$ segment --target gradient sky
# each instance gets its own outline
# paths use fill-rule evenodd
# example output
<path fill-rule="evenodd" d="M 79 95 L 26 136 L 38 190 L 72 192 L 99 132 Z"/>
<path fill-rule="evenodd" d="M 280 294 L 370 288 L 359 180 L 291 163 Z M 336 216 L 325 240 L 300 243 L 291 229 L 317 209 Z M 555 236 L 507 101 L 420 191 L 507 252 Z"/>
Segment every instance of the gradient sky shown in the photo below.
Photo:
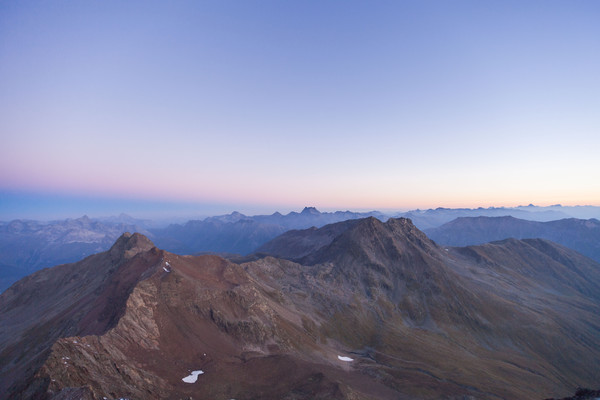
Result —
<path fill-rule="evenodd" d="M 194 212 L 231 211 L 264 212 L 284 211 L 312 205 L 322 209 L 382 209 L 569 204 L 600 204 L 600 1 L 234 1 L 83 1 L 25 1 L 0 3 L 0 219 L 34 216 L 46 212 L 83 214 L 89 204 L 90 213 L 115 213 L 168 204 L 195 205 Z"/>

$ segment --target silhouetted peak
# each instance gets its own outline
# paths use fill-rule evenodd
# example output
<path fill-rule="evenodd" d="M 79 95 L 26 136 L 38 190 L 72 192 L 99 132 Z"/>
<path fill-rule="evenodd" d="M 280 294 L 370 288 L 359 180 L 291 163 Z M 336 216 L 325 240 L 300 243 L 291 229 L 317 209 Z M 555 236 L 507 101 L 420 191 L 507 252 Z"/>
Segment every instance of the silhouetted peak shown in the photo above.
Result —
<path fill-rule="evenodd" d="M 418 232 L 419 234 L 423 233 L 413 224 L 411 219 L 402 217 L 403 218 L 391 218 L 385 223 L 375 217 L 371 216 L 359 220 L 359 223 L 352 228 L 357 229 L 364 229 L 365 227 L 369 227 L 369 229 L 378 231 L 401 232 L 405 234 Z"/>
<path fill-rule="evenodd" d="M 313 215 L 317 215 L 322 214 L 314 207 L 306 207 L 302 210 L 301 214 L 306 215 L 308 214 Z"/>
<path fill-rule="evenodd" d="M 116 241 L 109 251 L 113 258 L 131 258 L 141 252 L 150 250 L 155 247 L 152 241 L 145 236 L 137 232 L 133 234 L 125 232 Z"/>

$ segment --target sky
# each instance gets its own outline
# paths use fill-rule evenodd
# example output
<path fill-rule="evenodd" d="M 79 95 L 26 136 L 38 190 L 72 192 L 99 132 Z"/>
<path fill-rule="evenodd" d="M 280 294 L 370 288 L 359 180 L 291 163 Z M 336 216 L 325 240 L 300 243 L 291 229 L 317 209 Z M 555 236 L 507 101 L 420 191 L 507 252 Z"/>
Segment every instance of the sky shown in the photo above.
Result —
<path fill-rule="evenodd" d="M 515 206 L 521 204 L 600 205 L 600 1 L 183 1 L 56 1 L 0 2 L 0 220 L 127 213 L 142 217 L 173 212 L 203 215 L 236 211 L 251 213 L 298 210 L 307 205 L 326 210 L 401 210 L 435 207 Z"/>

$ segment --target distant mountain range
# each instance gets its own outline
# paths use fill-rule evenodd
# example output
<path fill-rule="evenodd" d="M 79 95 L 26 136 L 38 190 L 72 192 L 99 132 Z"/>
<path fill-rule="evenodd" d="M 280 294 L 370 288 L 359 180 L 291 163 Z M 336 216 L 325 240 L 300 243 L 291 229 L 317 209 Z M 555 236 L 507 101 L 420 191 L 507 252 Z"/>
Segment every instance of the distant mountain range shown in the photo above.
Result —
<path fill-rule="evenodd" d="M 453 246 L 461 246 L 476 245 L 508 238 L 524 239 L 529 238 L 541 238 L 550 240 L 575 250 L 595 260 L 600 262 L 600 221 L 596 219 L 585 220 L 570 218 L 547 222 L 528 221 L 508 216 L 504 217 L 478 217 L 458 218 L 437 228 L 425 230 L 428 236 L 439 244 Z"/>
<path fill-rule="evenodd" d="M 142 233 L 153 240 L 160 248 L 179 254 L 213 253 L 246 255 L 253 252 L 267 242 L 281 234 L 293 229 L 317 228 L 336 222 L 373 216 L 385 222 L 390 216 L 377 211 L 360 213 L 348 211 L 320 212 L 315 207 L 307 207 L 300 212 L 292 212 L 285 215 L 277 212 L 270 215 L 247 216 L 238 212 L 159 228 L 151 221 L 136 219 L 123 214 L 119 216 L 97 219 L 85 217 L 60 221 L 45 222 L 22 220 L 0 223 L 0 292 L 18 279 L 34 271 L 57 264 L 73 262 L 97 252 L 107 250 L 117 237 L 126 231 Z M 445 208 L 417 210 L 396 214 L 395 217 L 408 217 L 421 229 L 432 229 L 459 217 L 488 216 L 512 216 L 534 221 L 545 221 L 570 217 L 585 218 L 600 217 L 600 207 L 583 206 L 579 207 L 565 207 L 559 206 L 539 207 L 531 206 L 508 208 L 451 209 Z"/>
<path fill-rule="evenodd" d="M 0 292 L 17 280 L 37 270 L 59 264 L 73 262 L 95 253 L 108 249 L 123 232 L 134 231 L 150 234 L 144 227 L 138 224 L 134 224 L 128 219 L 126 224 L 117 219 L 112 222 L 101 222 L 85 216 L 77 219 L 70 219 L 45 223 L 37 221 L 21 220 L 15 220 L 8 223 L 0 223 Z"/>
<path fill-rule="evenodd" d="M 174 224 L 164 229 L 152 231 L 154 241 L 160 247 L 179 254 L 191 254 L 204 252 L 221 253 L 249 254 L 266 242 L 291 229 L 302 229 L 314 226 L 319 227 L 335 222 L 372 216 L 382 219 L 388 219 L 385 215 L 376 211 L 364 213 L 359 213 L 347 211 L 327 212 L 322 213 L 313 207 L 306 207 L 300 213 L 294 212 L 284 215 L 277 212 L 271 215 L 246 216 L 237 212 L 226 215 L 207 218 L 202 221 L 198 220 L 190 221 L 183 225 Z"/>
<path fill-rule="evenodd" d="M 26 277 L 0 295 L 0 398 L 5 399 L 199 399 L 465 399 L 537 399 L 566 396 L 579 387 L 595 387 L 600 381 L 600 290 L 600 264 L 567 248 L 543 239 L 507 240 L 476 246 L 444 249 L 432 241 L 406 218 L 383 221 L 370 217 L 285 233 L 262 246 L 263 255 L 254 255 L 254 261 L 238 264 L 214 255 L 180 256 L 158 248 L 141 234 L 123 234 L 109 250 L 73 263 L 42 270 Z"/>
<path fill-rule="evenodd" d="M 17 280 L 37 270 L 59 264 L 73 262 L 90 255 L 108 249 L 117 238 L 125 232 L 139 232 L 151 238 L 164 249 L 180 254 L 210 253 L 233 254 L 248 254 L 261 245 L 289 229 L 323 225 L 347 219 L 364 217 L 372 215 L 385 218 L 380 212 L 362 213 L 344 212 L 322 213 L 312 207 L 306 207 L 301 213 L 293 212 L 286 215 L 275 213 L 271 215 L 246 216 L 238 212 L 226 215 L 211 217 L 201 220 L 192 220 L 183 225 L 173 224 L 165 228 L 155 228 L 152 221 L 135 219 L 123 214 L 117 217 L 91 219 L 86 216 L 76 219 L 47 222 L 16 220 L 6 223 L 0 223 L 0 291 L 4 290 Z"/>
<path fill-rule="evenodd" d="M 471 209 L 465 208 L 459 208 L 455 209 L 447 208 L 442 208 L 423 210 L 415 210 L 393 215 L 396 217 L 401 217 L 410 218 L 419 229 L 425 230 L 438 227 L 457 218 L 464 217 L 475 217 L 480 216 L 495 217 L 510 216 L 524 220 L 544 222 L 568 218 L 588 219 L 593 218 L 600 219 L 600 207 L 592 206 L 564 206 L 558 205 L 543 207 L 528 205 L 529 206 L 509 207 L 495 207 Z"/>

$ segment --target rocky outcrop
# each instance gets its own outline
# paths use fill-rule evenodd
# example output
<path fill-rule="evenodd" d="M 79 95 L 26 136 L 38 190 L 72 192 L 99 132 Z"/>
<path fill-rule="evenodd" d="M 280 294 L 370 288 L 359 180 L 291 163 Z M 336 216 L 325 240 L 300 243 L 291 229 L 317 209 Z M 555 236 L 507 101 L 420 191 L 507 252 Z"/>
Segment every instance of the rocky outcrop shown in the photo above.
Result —
<path fill-rule="evenodd" d="M 80 262 L 39 271 L 20 281 L 0 296 L 0 319 L 4 322 L 0 337 L 0 357 L 3 361 L 0 365 L 0 371 L 5 379 L 0 381 L 0 392 L 19 392 L 31 380 L 34 373 L 49 355 L 50 348 L 58 339 L 76 335 L 103 334 L 119 322 L 124 313 L 126 303 L 135 285 L 157 269 L 162 254 L 141 234 L 123 234 L 109 251 L 88 257 Z"/>

